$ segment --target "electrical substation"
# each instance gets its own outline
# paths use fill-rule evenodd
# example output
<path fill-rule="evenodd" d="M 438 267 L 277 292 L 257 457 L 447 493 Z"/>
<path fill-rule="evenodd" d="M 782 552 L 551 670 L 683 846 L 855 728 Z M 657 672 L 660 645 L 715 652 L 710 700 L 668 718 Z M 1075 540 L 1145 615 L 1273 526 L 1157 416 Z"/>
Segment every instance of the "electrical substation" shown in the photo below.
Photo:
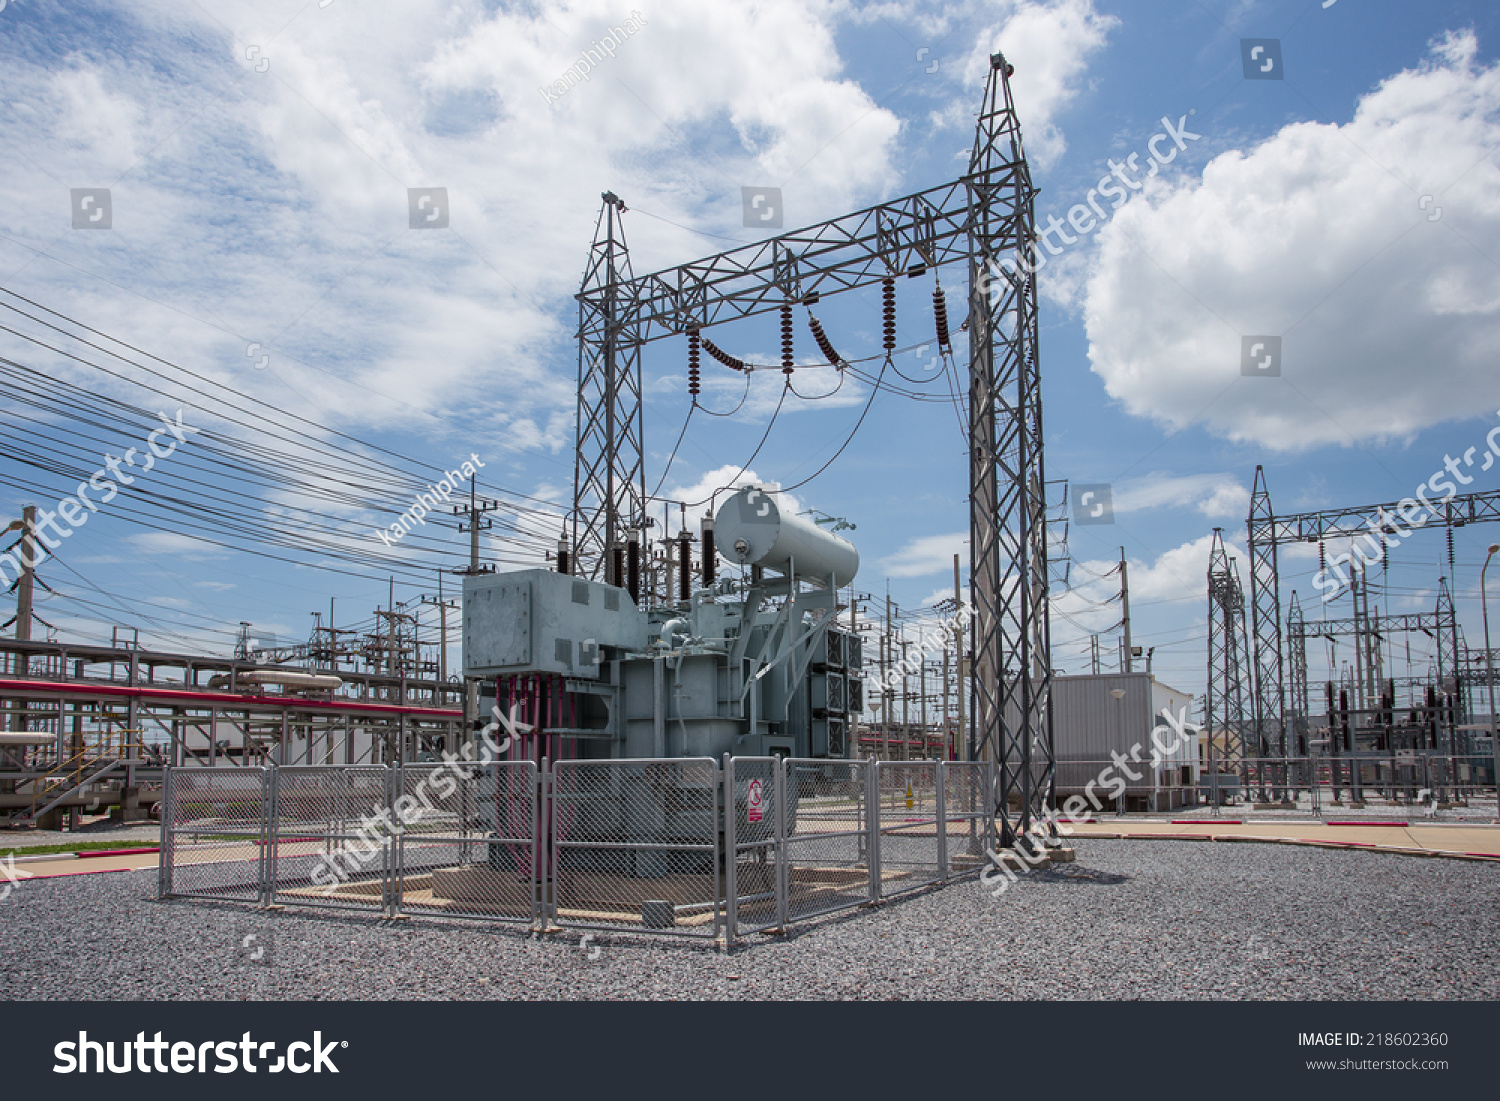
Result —
<path fill-rule="evenodd" d="M 1033 187 L 1011 89 L 1012 64 L 991 55 L 971 154 L 963 176 L 874 207 L 638 277 L 625 236 L 626 202 L 605 191 L 579 295 L 576 443 L 571 504 L 530 523 L 561 524 L 545 563 L 487 563 L 480 539 L 507 507 L 470 485 L 468 503 L 451 506 L 471 540 L 459 604 L 444 596 L 385 607 L 354 629 L 318 619 L 306 645 L 253 644 L 247 628 L 234 658 L 150 651 L 119 634 L 107 648 L 31 638 L 38 544 L 33 513 L 17 523 L 22 561 L 15 638 L 1 640 L 0 813 L 10 825 L 56 827 L 102 807 L 127 820 L 161 816 L 161 895 L 472 917 L 542 926 L 624 927 L 733 938 L 982 872 L 989 860 L 1024 868 L 1073 860 L 1056 809 L 1076 795 L 1118 815 L 1227 807 L 1464 806 L 1496 782 L 1478 691 L 1493 688 L 1493 651 L 1468 648 L 1450 596 L 1454 528 L 1500 519 L 1500 492 L 1449 495 L 1432 525 L 1448 531 L 1448 564 L 1432 613 L 1381 616 L 1359 571 L 1347 579 L 1352 616 L 1312 620 L 1279 580 L 1279 552 L 1354 536 L 1394 539 L 1396 503 L 1277 516 L 1258 468 L 1248 521 L 1248 592 L 1218 528 L 1207 575 L 1208 687 L 1191 734 L 1099 802 L 1092 779 L 1170 714 L 1185 722 L 1194 700 L 1134 666 L 1123 558 L 1121 668 L 1079 675 L 1054 673 L 1051 619 L 1060 514 L 1048 502 L 1042 423 Z M 919 288 L 923 320 L 962 399 L 968 449 L 969 585 L 947 608 L 940 693 L 928 693 L 922 662 L 919 720 L 908 713 L 904 640 L 861 611 L 855 541 L 787 501 L 843 452 L 794 486 L 726 484 L 704 503 L 647 493 L 641 362 L 652 346 L 684 355 L 692 417 L 708 370 L 782 372 L 783 402 L 794 387 L 799 316 L 828 368 L 881 394 L 895 350 L 898 287 Z M 842 351 L 815 311 L 835 295 L 879 288 L 882 348 L 870 356 Z M 781 362 L 755 363 L 734 354 L 745 321 L 773 316 L 780 328 Z M 1436 642 L 1436 667 L 1397 674 L 1391 638 L 1414 631 Z M 1308 647 L 1352 647 L 1353 667 L 1310 684 Z M 423 642 L 417 616 L 426 604 L 441 621 L 441 646 Z M 449 675 L 449 614 L 462 635 L 462 675 Z"/>

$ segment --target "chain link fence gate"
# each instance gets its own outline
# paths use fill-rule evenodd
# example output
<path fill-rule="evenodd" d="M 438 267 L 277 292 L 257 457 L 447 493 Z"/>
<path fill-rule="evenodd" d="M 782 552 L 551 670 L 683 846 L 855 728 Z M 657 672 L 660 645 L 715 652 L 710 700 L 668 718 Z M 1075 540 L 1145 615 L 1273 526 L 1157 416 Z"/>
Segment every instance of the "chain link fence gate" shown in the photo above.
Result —
<path fill-rule="evenodd" d="M 780 860 L 783 885 L 783 924 L 863 905 L 875 898 L 879 873 L 872 844 L 869 763 L 854 761 L 833 761 L 795 758 L 783 761 L 781 786 L 786 795 L 787 812 Z"/>
<path fill-rule="evenodd" d="M 553 865 L 549 920 L 560 927 L 646 930 L 660 933 L 717 938 L 721 929 L 719 771 L 713 759 L 704 758 L 559 761 L 551 766 L 550 806 Z"/>
<path fill-rule="evenodd" d="M 939 837 L 944 879 L 954 879 L 980 873 L 988 863 L 987 852 L 995 846 L 994 816 L 989 802 L 993 788 L 993 763 L 981 762 L 942 762 L 940 768 L 942 780 L 944 825 Z"/>
<path fill-rule="evenodd" d="M 270 808 L 270 777 L 267 769 L 257 767 L 217 770 L 167 767 L 163 775 L 163 800 L 159 868 L 159 895 L 204 898 L 261 903 L 269 896 L 268 829 L 272 819 Z"/>
<path fill-rule="evenodd" d="M 395 826 L 391 816 L 393 770 L 385 766 L 287 766 L 273 770 L 270 870 L 271 898 L 275 903 L 390 913 L 394 908 L 394 892 L 392 880 Z"/>
<path fill-rule="evenodd" d="M 938 781 L 941 762 L 931 761 L 895 762 L 875 762 L 878 830 L 875 840 L 880 877 L 876 884 L 879 897 L 890 897 L 940 881 L 943 873 L 939 839 L 944 818 L 943 789 Z"/>
<path fill-rule="evenodd" d="M 395 898 L 398 910 L 531 924 L 540 920 L 543 853 L 535 839 L 546 835 L 540 819 L 540 773 L 534 761 L 404 766 L 397 774 L 393 816 L 400 826 L 396 847 Z"/>
<path fill-rule="evenodd" d="M 756 932 L 780 926 L 783 922 L 782 844 L 783 774 L 777 757 L 731 757 L 726 754 L 724 764 L 726 927 L 730 943 L 742 932 Z"/>

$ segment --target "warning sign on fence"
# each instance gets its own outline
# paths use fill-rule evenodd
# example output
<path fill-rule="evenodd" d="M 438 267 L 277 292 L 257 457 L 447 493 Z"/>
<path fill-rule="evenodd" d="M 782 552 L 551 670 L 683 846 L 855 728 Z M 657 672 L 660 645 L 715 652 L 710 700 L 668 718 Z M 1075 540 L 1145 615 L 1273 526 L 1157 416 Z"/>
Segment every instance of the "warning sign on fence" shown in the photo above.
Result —
<path fill-rule="evenodd" d="M 762 821 L 763 817 L 763 782 L 758 779 L 754 779 L 749 782 L 748 789 L 748 822 L 755 823 Z"/>

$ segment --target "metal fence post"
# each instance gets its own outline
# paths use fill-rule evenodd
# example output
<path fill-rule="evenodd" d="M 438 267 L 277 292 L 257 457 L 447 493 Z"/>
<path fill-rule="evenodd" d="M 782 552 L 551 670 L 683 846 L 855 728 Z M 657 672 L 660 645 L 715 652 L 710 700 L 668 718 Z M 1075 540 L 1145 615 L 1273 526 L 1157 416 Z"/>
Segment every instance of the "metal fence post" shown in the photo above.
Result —
<path fill-rule="evenodd" d="M 163 768 L 163 781 L 162 796 L 160 805 L 162 818 L 159 849 L 158 884 L 158 898 L 170 897 L 172 885 L 172 866 L 174 854 L 173 847 L 174 835 L 171 828 L 172 818 L 172 787 L 175 770 L 169 765 Z"/>
<path fill-rule="evenodd" d="M 405 826 L 395 808 L 405 792 L 404 754 L 399 768 L 393 772 L 390 785 L 391 835 L 389 840 L 391 868 L 389 915 L 393 918 L 400 916 L 400 904 L 404 889 L 404 861 L 405 853 L 404 842 Z"/>
<path fill-rule="evenodd" d="M 532 849 L 530 856 L 530 868 L 533 884 L 533 923 L 539 932 L 546 929 L 549 914 L 547 884 L 549 880 L 547 861 L 548 850 L 545 825 L 551 818 L 550 790 L 549 785 L 551 773 L 546 758 L 536 769 L 531 787 L 530 825 Z"/>
<path fill-rule="evenodd" d="M 945 761 L 940 757 L 936 763 L 936 805 L 938 868 L 940 881 L 946 882 L 949 874 L 949 865 L 947 841 L 946 778 Z"/>
<path fill-rule="evenodd" d="M 786 843 L 786 772 L 789 767 L 785 756 L 775 760 L 775 832 L 775 922 L 782 932 L 786 932 L 787 888 L 787 862 L 790 858 L 789 847 Z"/>
<path fill-rule="evenodd" d="M 259 852 L 258 865 L 260 896 L 259 905 L 269 907 L 274 903 L 277 867 L 277 850 L 275 829 L 277 770 L 273 767 L 267 768 L 263 767 L 261 779 L 260 819 L 258 835 Z"/>
<path fill-rule="evenodd" d="M 869 832 L 870 902 L 875 903 L 881 900 L 881 872 L 880 840 L 880 770 L 881 762 L 872 756 L 868 761 L 866 775 L 867 797 L 867 828 Z"/>
<path fill-rule="evenodd" d="M 736 830 L 737 808 L 734 761 L 732 754 L 724 753 L 723 777 L 724 797 L 723 801 L 724 825 L 723 835 L 726 903 L 725 914 L 726 924 L 725 931 L 726 949 L 732 948 L 737 938 L 738 922 L 738 867 Z"/>
<path fill-rule="evenodd" d="M 557 925 L 558 915 L 557 882 L 560 870 L 556 862 L 557 849 L 556 838 L 558 816 L 556 807 L 557 763 L 544 756 L 540 764 L 539 779 L 541 796 L 535 809 L 535 835 L 538 846 L 534 868 L 540 894 L 543 930 L 550 924 Z"/>

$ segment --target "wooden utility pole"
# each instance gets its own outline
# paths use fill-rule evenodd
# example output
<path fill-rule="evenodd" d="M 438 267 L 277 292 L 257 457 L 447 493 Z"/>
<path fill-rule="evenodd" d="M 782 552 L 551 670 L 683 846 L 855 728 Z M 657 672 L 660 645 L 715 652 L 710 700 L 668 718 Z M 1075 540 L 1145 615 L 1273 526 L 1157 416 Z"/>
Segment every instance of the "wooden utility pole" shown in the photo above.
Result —
<path fill-rule="evenodd" d="M 1129 604 L 1127 561 L 1123 545 L 1120 549 L 1121 554 L 1120 563 L 1123 622 L 1123 641 L 1124 649 L 1122 671 L 1126 673 L 1132 672 L 1132 663 L 1133 653 L 1131 641 L 1131 630 Z"/>

